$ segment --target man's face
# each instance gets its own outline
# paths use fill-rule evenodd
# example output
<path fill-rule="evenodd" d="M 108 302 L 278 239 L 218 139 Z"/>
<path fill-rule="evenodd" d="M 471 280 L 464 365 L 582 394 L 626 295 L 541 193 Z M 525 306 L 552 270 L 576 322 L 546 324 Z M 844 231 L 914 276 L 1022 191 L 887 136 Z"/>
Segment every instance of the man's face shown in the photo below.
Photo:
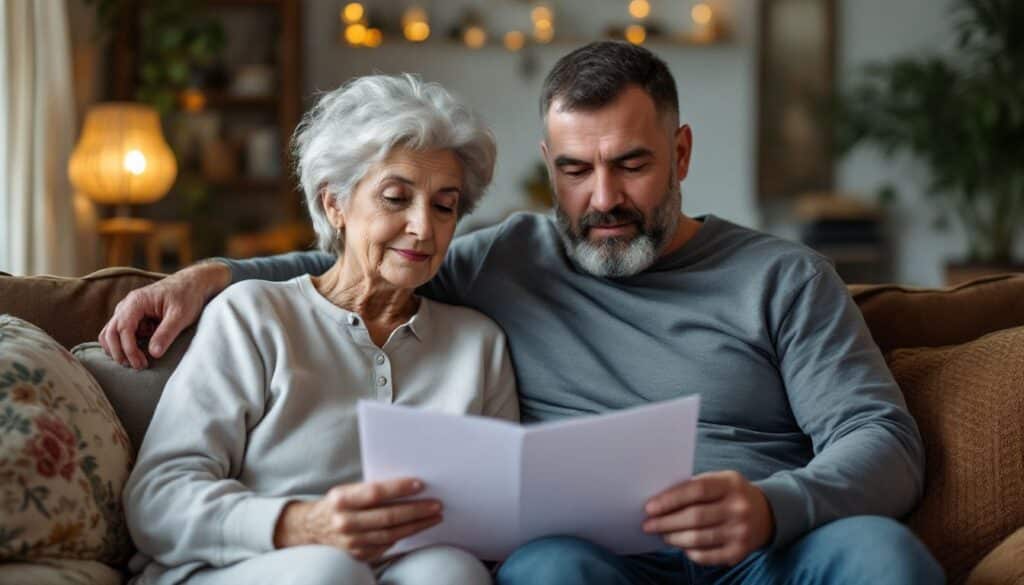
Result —
<path fill-rule="evenodd" d="M 560 102 L 555 99 L 548 113 L 546 140 L 541 145 L 556 195 L 556 217 L 569 252 L 585 270 L 598 276 L 622 277 L 638 273 L 652 264 L 675 234 L 681 214 L 679 182 L 687 175 L 691 138 L 689 127 L 676 128 L 659 115 L 650 96 L 639 87 L 628 87 L 611 103 L 597 110 L 583 111 L 560 111 Z"/>

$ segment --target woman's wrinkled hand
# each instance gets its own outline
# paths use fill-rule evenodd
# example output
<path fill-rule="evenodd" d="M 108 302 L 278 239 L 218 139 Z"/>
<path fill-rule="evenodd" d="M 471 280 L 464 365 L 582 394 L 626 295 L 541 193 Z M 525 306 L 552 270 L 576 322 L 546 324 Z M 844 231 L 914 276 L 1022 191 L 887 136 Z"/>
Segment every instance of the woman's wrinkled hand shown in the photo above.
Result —
<path fill-rule="evenodd" d="M 376 561 L 398 541 L 442 522 L 441 503 L 435 500 L 395 501 L 421 492 L 424 488 L 422 481 L 410 478 L 378 482 L 347 484 L 334 487 L 321 499 L 307 502 L 298 501 L 287 504 L 280 515 L 275 528 L 274 543 L 277 548 L 315 544 L 332 546 L 346 551 L 356 559 L 366 562 Z"/>

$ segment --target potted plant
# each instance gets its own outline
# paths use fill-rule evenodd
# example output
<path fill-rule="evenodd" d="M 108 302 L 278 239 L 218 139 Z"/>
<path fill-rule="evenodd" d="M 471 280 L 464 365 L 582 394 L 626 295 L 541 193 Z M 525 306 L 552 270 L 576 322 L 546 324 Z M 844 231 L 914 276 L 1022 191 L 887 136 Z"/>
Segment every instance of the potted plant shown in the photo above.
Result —
<path fill-rule="evenodd" d="M 905 57 L 866 66 L 862 77 L 838 99 L 836 126 L 840 153 L 865 142 L 879 146 L 888 154 L 907 152 L 928 165 L 933 179 L 926 192 L 940 203 L 940 226 L 952 217 L 961 223 L 969 243 L 963 261 L 947 263 L 947 280 L 954 281 L 984 273 L 1024 271 L 1024 266 L 1014 261 L 1013 253 L 1024 224 L 1024 33 L 1024 3 L 1019 0 L 956 0 L 952 8 L 958 49 L 954 54 Z"/>

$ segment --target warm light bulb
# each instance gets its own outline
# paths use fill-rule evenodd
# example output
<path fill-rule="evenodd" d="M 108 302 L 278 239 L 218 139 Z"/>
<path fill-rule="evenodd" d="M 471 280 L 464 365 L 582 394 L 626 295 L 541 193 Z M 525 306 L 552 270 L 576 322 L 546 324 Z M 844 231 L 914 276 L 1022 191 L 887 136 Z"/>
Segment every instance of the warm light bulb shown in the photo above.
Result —
<path fill-rule="evenodd" d="M 480 49 L 486 42 L 487 36 L 486 32 L 482 27 L 474 25 L 467 28 L 464 33 L 463 40 L 468 47 L 474 49 Z"/>
<path fill-rule="evenodd" d="M 365 10 L 362 4 L 357 2 L 351 2 L 345 6 L 342 13 L 343 22 L 350 24 L 359 22 L 365 16 Z"/>
<path fill-rule="evenodd" d="M 535 26 L 533 36 L 538 42 L 546 44 L 553 40 L 554 30 L 549 21 L 539 21 L 542 23 L 546 23 L 546 26 Z"/>
<path fill-rule="evenodd" d="M 147 162 L 144 154 L 139 149 L 133 149 L 125 152 L 123 160 L 123 166 L 124 170 L 133 175 L 138 176 L 143 174 L 146 170 Z"/>
<path fill-rule="evenodd" d="M 427 15 L 425 10 L 414 5 L 405 11 L 402 17 L 402 23 L 403 29 L 408 27 L 411 24 L 418 22 L 427 23 Z"/>
<path fill-rule="evenodd" d="M 201 90 L 194 88 L 187 88 L 181 92 L 180 99 L 182 109 L 187 112 L 198 112 L 204 109 L 206 102 L 205 94 Z"/>
<path fill-rule="evenodd" d="M 629 25 L 625 31 L 625 36 L 628 41 L 633 44 L 638 45 L 642 44 L 646 38 L 646 31 L 644 27 L 640 25 Z"/>
<path fill-rule="evenodd" d="M 713 15 L 711 7 L 705 3 L 700 3 L 693 6 L 691 13 L 692 20 L 699 25 L 706 25 L 711 22 Z"/>
<path fill-rule="evenodd" d="M 628 11 L 633 18 L 640 19 L 646 18 L 650 13 L 650 4 L 648 0 L 631 0 L 628 7 Z"/>
<path fill-rule="evenodd" d="M 430 27 L 426 22 L 418 21 L 416 22 L 412 22 L 404 28 L 404 34 L 407 40 L 414 42 L 421 42 L 427 39 L 430 34 Z"/>
<path fill-rule="evenodd" d="M 346 41 L 353 46 L 357 46 L 363 44 L 367 37 L 367 28 L 361 24 L 353 24 L 346 27 L 345 34 Z"/>
<path fill-rule="evenodd" d="M 374 48 L 379 47 L 382 43 L 382 31 L 378 28 L 371 28 L 366 31 L 364 43 L 366 47 Z"/>
<path fill-rule="evenodd" d="M 525 35 L 519 31 L 510 31 L 504 35 L 504 44 L 507 50 L 515 52 L 522 49 L 525 43 Z"/>
<path fill-rule="evenodd" d="M 549 22 L 553 20 L 553 13 L 551 9 L 544 5 L 537 5 L 531 12 L 531 18 L 535 23 L 539 21 L 545 20 Z"/>

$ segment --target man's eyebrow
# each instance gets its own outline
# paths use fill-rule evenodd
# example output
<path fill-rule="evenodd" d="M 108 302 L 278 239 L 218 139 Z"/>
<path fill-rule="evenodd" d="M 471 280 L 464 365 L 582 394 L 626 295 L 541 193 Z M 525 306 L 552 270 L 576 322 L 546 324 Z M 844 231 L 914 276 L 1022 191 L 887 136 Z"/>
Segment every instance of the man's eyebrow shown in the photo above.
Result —
<path fill-rule="evenodd" d="M 654 154 L 652 150 L 645 147 L 638 147 L 630 150 L 611 159 L 609 162 L 613 164 L 619 164 L 634 159 L 653 156 Z M 587 166 L 591 163 L 560 154 L 554 161 L 555 166 L 560 168 L 566 166 Z"/>
<path fill-rule="evenodd" d="M 634 159 L 653 156 L 654 154 L 651 149 L 643 147 L 637 147 L 613 158 L 610 162 L 614 164 L 618 164 L 624 162 Z"/>
<path fill-rule="evenodd" d="M 580 166 L 589 165 L 590 163 L 586 161 L 579 160 L 565 155 L 560 155 L 555 159 L 554 163 L 556 167 L 573 166 Z"/>

